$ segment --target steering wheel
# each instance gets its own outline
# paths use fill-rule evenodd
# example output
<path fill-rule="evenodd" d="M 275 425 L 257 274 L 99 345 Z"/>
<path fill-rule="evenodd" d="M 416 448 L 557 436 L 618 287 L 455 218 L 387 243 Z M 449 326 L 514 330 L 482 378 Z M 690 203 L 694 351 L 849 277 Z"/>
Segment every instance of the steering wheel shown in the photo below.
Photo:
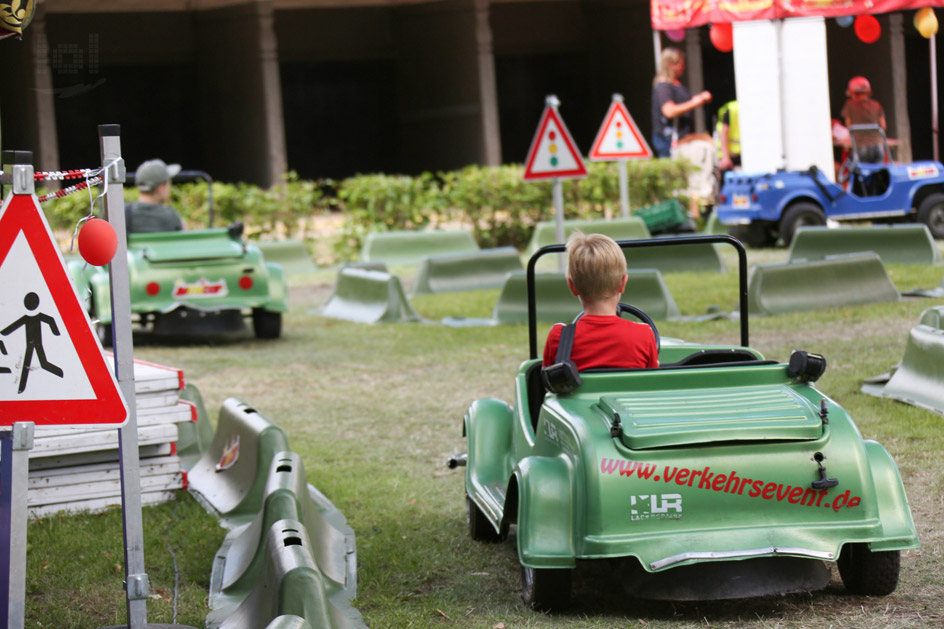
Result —
<path fill-rule="evenodd" d="M 657 348 L 657 352 L 661 350 L 661 339 L 660 334 L 654 322 L 647 314 L 637 307 L 621 302 L 617 305 L 617 315 L 621 316 L 624 313 L 629 313 L 650 327 L 654 336 Z"/>

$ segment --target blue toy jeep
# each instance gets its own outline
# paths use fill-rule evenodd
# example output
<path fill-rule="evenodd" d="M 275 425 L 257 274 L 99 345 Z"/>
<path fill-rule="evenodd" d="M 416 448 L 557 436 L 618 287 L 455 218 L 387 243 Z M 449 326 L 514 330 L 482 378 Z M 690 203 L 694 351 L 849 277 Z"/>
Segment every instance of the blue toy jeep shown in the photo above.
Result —
<path fill-rule="evenodd" d="M 916 221 L 926 224 L 935 238 L 944 238 L 944 165 L 934 161 L 922 161 L 896 165 L 886 158 L 886 163 L 868 163 L 860 160 L 856 137 L 861 134 L 880 134 L 885 156 L 890 155 L 884 133 L 878 125 L 855 125 L 850 128 L 851 145 L 850 156 L 841 166 L 836 183 L 831 182 L 815 165 L 804 171 L 779 171 L 775 173 L 757 174 L 727 173 L 718 199 L 717 216 L 731 234 L 752 247 L 772 246 L 780 237 L 789 246 L 798 228 L 809 225 L 824 225 L 826 220 L 888 222 Z"/>

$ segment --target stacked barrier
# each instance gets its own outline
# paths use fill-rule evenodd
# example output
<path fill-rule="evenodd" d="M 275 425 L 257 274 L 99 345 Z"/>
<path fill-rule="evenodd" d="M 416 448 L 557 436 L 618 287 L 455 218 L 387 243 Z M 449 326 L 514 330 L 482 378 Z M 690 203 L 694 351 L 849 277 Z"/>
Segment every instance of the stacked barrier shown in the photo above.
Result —
<path fill-rule="evenodd" d="M 876 252 L 885 263 L 940 265 L 944 262 L 932 235 L 926 225 L 920 223 L 866 227 L 855 226 L 838 228 L 816 227 L 803 227 L 798 230 L 791 244 L 788 256 L 789 261 L 824 259 L 829 256 L 869 251 Z"/>
<path fill-rule="evenodd" d="M 872 252 L 830 257 L 824 260 L 756 265 L 752 268 L 748 289 L 749 311 L 752 315 L 773 315 L 816 310 L 834 307 L 898 301 L 902 298 L 888 275 L 878 255 Z"/>
<path fill-rule="evenodd" d="M 432 231 L 409 231 L 377 232 L 368 234 L 361 251 L 360 259 L 365 262 L 383 262 L 389 265 L 417 265 L 427 256 L 449 253 L 470 252 L 479 248 L 469 231 L 461 230 L 434 230 Z"/>
<path fill-rule="evenodd" d="M 365 627 L 360 613 L 348 603 L 356 595 L 356 554 L 354 533 L 332 503 L 307 482 L 300 457 L 289 450 L 285 432 L 249 406 L 231 397 L 224 402 L 212 444 L 190 471 L 190 491 L 219 518 L 223 526 L 231 529 L 216 555 L 211 574 L 207 628 L 261 628 L 277 621 L 276 627 L 304 627 L 294 616 L 314 627 Z"/>
<path fill-rule="evenodd" d="M 679 316 L 679 310 L 658 270 L 643 270 L 630 270 L 626 291 L 621 301 L 637 306 L 654 319 L 669 319 Z M 536 313 L 538 322 L 568 322 L 581 312 L 581 305 L 567 285 L 564 273 L 536 273 L 535 277 Z M 493 319 L 502 324 L 517 323 L 528 323 L 527 286 L 526 272 L 508 273 L 507 279 L 493 311 Z"/>
<path fill-rule="evenodd" d="M 308 250 L 303 241 L 295 239 L 288 239 L 284 240 L 275 240 L 259 241 L 253 242 L 261 251 L 266 262 L 275 262 L 282 266 L 286 274 L 302 274 L 315 272 L 317 268 L 312 259 Z"/>
<path fill-rule="evenodd" d="M 389 273 L 354 267 L 345 267 L 340 269 L 333 293 L 320 311 L 323 316 L 363 323 L 410 321 L 418 321 L 420 318 L 406 298 L 399 278 Z"/>
<path fill-rule="evenodd" d="M 869 379 L 862 388 L 863 392 L 900 401 L 944 415 L 944 305 L 928 309 L 923 313 L 918 325 L 912 328 L 909 334 L 903 358 L 898 366 L 892 370 L 890 377 L 885 376 Z"/>
<path fill-rule="evenodd" d="M 436 255 L 424 258 L 411 291 L 411 295 L 499 288 L 504 284 L 506 273 L 524 270 L 517 250 L 512 247 L 503 247 L 494 249 Z"/>
<path fill-rule="evenodd" d="M 596 233 L 604 234 L 616 240 L 634 240 L 650 238 L 650 233 L 644 221 L 637 217 L 631 217 L 609 220 L 564 220 L 565 240 L 574 231 L 579 230 L 585 234 Z M 537 225 L 528 246 L 527 252 L 529 256 L 542 247 L 553 244 L 557 244 L 556 225 L 555 221 L 541 221 Z"/>
<path fill-rule="evenodd" d="M 716 211 L 712 210 L 701 233 L 708 235 L 728 235 L 727 227 L 719 220 L 718 220 Z"/>
<path fill-rule="evenodd" d="M 661 273 L 684 272 L 707 272 L 722 273 L 726 269 L 723 259 L 714 244 L 708 243 L 702 243 L 682 246 L 664 247 L 643 247 L 631 249 L 624 249 L 628 269 L 658 269 Z"/>

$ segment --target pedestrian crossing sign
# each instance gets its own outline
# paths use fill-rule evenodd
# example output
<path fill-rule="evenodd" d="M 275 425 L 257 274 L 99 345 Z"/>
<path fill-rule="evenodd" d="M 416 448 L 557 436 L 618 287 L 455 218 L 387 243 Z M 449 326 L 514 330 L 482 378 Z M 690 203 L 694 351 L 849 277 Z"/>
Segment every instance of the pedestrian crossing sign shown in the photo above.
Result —
<path fill-rule="evenodd" d="M 0 426 L 10 426 L 16 422 L 31 422 L 37 425 L 105 425 L 118 428 L 128 420 L 127 407 L 113 374 L 108 368 L 102 348 L 86 311 L 69 277 L 65 263 L 34 194 L 9 194 L 0 209 L 0 306 Z"/>

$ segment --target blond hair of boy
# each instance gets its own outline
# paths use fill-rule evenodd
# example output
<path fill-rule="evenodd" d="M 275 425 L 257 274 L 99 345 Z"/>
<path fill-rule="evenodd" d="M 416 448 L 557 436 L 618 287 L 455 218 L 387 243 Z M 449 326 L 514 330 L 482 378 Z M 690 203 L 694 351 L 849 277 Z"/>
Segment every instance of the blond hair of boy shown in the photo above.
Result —
<path fill-rule="evenodd" d="M 626 260 L 621 249 L 613 239 L 603 234 L 585 234 L 576 230 L 569 238 L 566 245 L 568 256 L 567 282 L 571 292 L 580 300 L 585 314 L 615 315 L 617 306 L 625 289 L 628 278 Z"/>

